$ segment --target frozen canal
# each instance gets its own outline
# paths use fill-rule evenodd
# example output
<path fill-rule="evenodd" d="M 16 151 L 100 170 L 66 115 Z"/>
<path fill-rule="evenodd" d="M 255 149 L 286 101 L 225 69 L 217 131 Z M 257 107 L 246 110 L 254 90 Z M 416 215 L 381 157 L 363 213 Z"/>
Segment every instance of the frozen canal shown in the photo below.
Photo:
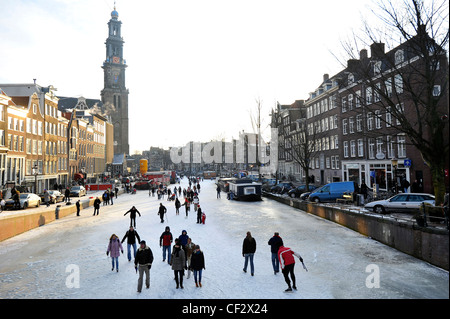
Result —
<path fill-rule="evenodd" d="M 200 203 L 207 216 L 205 225 L 196 224 L 196 216 L 192 209 L 189 217 L 185 219 L 184 206 L 180 210 L 180 215 L 175 215 L 174 203 L 148 196 L 148 191 L 139 191 L 137 195 L 124 194 L 114 201 L 114 206 L 101 206 L 99 216 L 92 216 L 93 208 L 82 209 L 80 218 L 72 215 L 10 239 L 0 242 L 0 299 L 36 298 L 104 298 L 225 299 L 316 299 L 357 298 L 372 299 L 449 298 L 449 273 L 336 224 L 310 215 L 285 205 L 266 199 L 261 202 L 246 203 L 226 200 L 224 192 L 221 199 L 216 199 L 215 184 L 210 180 L 201 183 Z M 114 232 L 121 240 L 129 227 L 129 217 L 123 215 L 134 204 L 143 216 L 136 219 L 138 232 L 151 248 L 155 258 L 151 270 L 151 287 L 138 295 L 136 291 L 138 276 L 135 271 L 133 262 L 128 262 L 124 242 L 125 255 L 119 258 L 120 272 L 111 272 L 111 262 L 106 253 L 109 238 Z M 206 268 L 203 273 L 202 288 L 196 288 L 192 277 L 184 280 L 184 289 L 175 289 L 172 268 L 162 261 L 162 252 L 159 246 L 159 237 L 167 224 L 176 238 L 185 230 L 195 244 L 199 244 L 204 253 Z M 308 273 L 297 259 L 295 269 L 298 291 L 291 293 L 283 293 L 287 286 L 281 273 L 274 275 L 270 257 L 270 247 L 267 243 L 275 231 L 279 232 L 285 245 L 302 254 Z M 255 276 L 243 272 L 242 242 L 248 230 L 258 242 L 255 257 Z M 157 213 L 160 201 L 168 208 L 168 221 L 162 224 Z M 180 186 L 187 187 L 185 178 Z"/>

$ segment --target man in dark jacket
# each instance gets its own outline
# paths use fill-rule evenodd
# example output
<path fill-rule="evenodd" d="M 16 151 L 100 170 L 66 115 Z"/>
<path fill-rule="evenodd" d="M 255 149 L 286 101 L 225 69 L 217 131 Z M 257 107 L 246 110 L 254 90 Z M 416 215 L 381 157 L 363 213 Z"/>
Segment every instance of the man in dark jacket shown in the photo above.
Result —
<path fill-rule="evenodd" d="M 140 212 L 134 207 L 136 206 L 132 206 L 132 208 L 125 213 L 124 216 L 129 213 L 130 213 L 130 227 L 133 226 L 133 222 L 134 223 L 134 227 L 136 227 L 136 221 L 135 223 L 136 213 L 140 215 L 138 216 L 141 216 Z"/>
<path fill-rule="evenodd" d="M 247 273 L 247 269 L 248 261 L 250 261 L 251 274 L 253 277 L 254 273 L 254 270 L 253 257 L 256 250 L 256 241 L 251 235 L 250 231 L 248 231 L 246 236 L 243 241 L 242 252 L 243 257 L 245 257 L 245 261 L 243 271 Z"/>
<path fill-rule="evenodd" d="M 164 221 L 164 215 L 167 211 L 166 207 L 160 203 L 159 212 L 158 210 L 158 215 L 160 215 L 161 223 L 165 222 Z"/>
<path fill-rule="evenodd" d="M 100 204 L 101 203 L 100 199 L 97 197 L 94 201 L 94 214 L 92 215 L 96 215 L 96 212 L 98 216 L 99 212 Z"/>
<path fill-rule="evenodd" d="M 127 231 L 122 240 L 121 243 L 123 243 L 127 237 L 127 244 L 128 260 L 131 261 L 131 255 L 130 246 L 134 247 L 133 248 L 134 253 L 133 255 L 135 259 L 136 257 L 136 248 L 137 250 L 136 243 L 136 238 L 138 242 L 140 242 L 140 238 L 138 234 L 134 229 L 133 226 L 130 226 L 129 230 Z"/>
<path fill-rule="evenodd" d="M 139 276 L 137 290 L 140 293 L 142 289 L 143 279 L 144 272 L 146 276 L 146 288 L 148 289 L 150 286 L 150 270 L 153 260 L 153 255 L 151 249 L 147 246 L 145 241 L 143 239 L 140 243 L 140 247 L 137 252 L 135 259 L 135 265 L 136 273 L 139 269 Z"/>
<path fill-rule="evenodd" d="M 279 264 L 278 253 L 279 247 L 283 246 L 283 241 L 278 232 L 275 232 L 273 237 L 268 241 L 268 245 L 272 246 L 271 247 L 272 259 L 272 263 L 275 275 L 279 272 Z"/>
<path fill-rule="evenodd" d="M 166 251 L 168 254 L 168 262 L 170 265 L 171 259 L 171 245 L 173 241 L 173 237 L 171 232 L 170 231 L 170 227 L 166 225 L 165 230 L 160 237 L 160 247 L 164 248 L 163 249 L 163 262 L 165 261 L 166 257 Z"/>

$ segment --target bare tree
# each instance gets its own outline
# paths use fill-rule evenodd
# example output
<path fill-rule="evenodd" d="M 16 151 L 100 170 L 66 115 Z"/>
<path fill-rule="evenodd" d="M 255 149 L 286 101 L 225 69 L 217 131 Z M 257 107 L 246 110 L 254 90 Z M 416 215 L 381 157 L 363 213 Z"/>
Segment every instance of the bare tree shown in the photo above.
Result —
<path fill-rule="evenodd" d="M 449 38 L 447 1 L 429 1 L 417 0 L 389 1 L 379 2 L 379 6 L 374 12 L 382 21 L 381 27 L 375 27 L 368 23 L 364 23 L 364 29 L 361 35 L 357 35 L 343 44 L 344 50 L 352 63 L 347 64 L 347 77 L 342 85 L 354 94 L 356 87 L 365 93 L 356 96 L 363 107 L 362 111 L 371 115 L 381 111 L 376 119 L 384 122 L 387 134 L 403 134 L 409 144 L 414 146 L 421 154 L 424 161 L 430 169 L 437 206 L 442 203 L 445 192 L 445 183 L 444 170 L 447 166 L 449 158 L 448 93 L 448 58 L 446 54 Z M 372 51 L 372 57 L 361 56 L 360 45 L 365 47 L 370 44 Z M 392 50 L 385 54 L 384 43 Z M 370 136 L 370 128 L 366 128 L 365 135 Z"/>

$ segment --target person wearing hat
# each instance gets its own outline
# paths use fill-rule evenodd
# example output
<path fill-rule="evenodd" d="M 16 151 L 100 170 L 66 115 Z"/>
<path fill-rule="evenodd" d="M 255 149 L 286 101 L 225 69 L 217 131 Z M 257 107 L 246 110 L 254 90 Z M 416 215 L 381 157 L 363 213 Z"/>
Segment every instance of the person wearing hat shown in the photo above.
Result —
<path fill-rule="evenodd" d="M 140 241 L 140 246 L 136 254 L 135 261 L 135 266 L 136 272 L 139 272 L 139 276 L 137 290 L 140 293 L 142 289 L 144 272 L 147 280 L 145 282 L 147 290 L 150 286 L 150 270 L 153 260 L 153 254 L 151 249 L 146 244 L 145 240 Z"/>

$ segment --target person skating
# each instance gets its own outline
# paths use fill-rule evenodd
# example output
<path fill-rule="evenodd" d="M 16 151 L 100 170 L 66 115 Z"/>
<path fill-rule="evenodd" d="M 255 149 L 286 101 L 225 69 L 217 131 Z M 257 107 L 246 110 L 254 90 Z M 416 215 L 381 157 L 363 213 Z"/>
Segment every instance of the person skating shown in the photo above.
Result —
<path fill-rule="evenodd" d="M 176 215 L 179 215 L 179 209 L 181 206 L 181 204 L 177 196 L 175 200 Z"/>
<path fill-rule="evenodd" d="M 190 269 L 191 261 L 191 257 L 196 245 L 192 242 L 191 238 L 188 238 L 187 244 L 186 244 L 185 248 L 187 263 L 188 271 L 187 275 L 187 279 L 191 278 L 190 277 L 191 267 Z"/>
<path fill-rule="evenodd" d="M 279 271 L 279 266 L 278 251 L 281 246 L 283 246 L 283 241 L 278 232 L 275 232 L 273 238 L 269 239 L 268 243 L 271 247 L 271 257 L 274 274 L 277 274 Z"/>
<path fill-rule="evenodd" d="M 147 290 L 150 286 L 150 271 L 153 260 L 153 254 L 151 249 L 146 244 L 145 240 L 140 241 L 140 246 L 136 254 L 135 261 L 135 266 L 136 272 L 139 272 L 139 277 L 138 281 L 137 292 L 141 293 L 143 282 L 143 277 L 145 272 L 146 280 L 145 282 Z"/>
<path fill-rule="evenodd" d="M 136 227 L 136 220 L 135 222 L 136 216 L 136 212 L 141 218 L 141 215 L 139 211 L 134 207 L 136 206 L 132 206 L 132 208 L 125 213 L 124 216 L 130 213 L 130 227 L 132 226 Z"/>
<path fill-rule="evenodd" d="M 242 252 L 243 257 L 245 257 L 245 259 L 243 271 L 246 273 L 247 271 L 248 261 L 250 261 L 250 263 L 251 275 L 254 276 L 254 265 L 253 260 L 254 254 L 256 250 L 256 241 L 251 235 L 250 231 L 248 231 L 243 241 Z"/>
<path fill-rule="evenodd" d="M 294 256 L 298 257 L 303 264 L 303 260 L 301 256 L 290 248 L 281 246 L 278 252 L 278 256 L 281 267 L 285 280 L 288 285 L 288 289 L 284 290 L 287 292 L 291 292 L 293 287 L 296 291 L 297 289 L 296 284 L 296 280 L 294 272 L 295 261 Z M 292 288 L 291 286 L 291 281 L 290 283 L 289 274 L 292 280 Z"/>
<path fill-rule="evenodd" d="M 190 267 L 193 271 L 194 275 L 194 280 L 197 288 L 198 287 L 202 287 L 202 282 L 201 284 L 202 276 L 202 270 L 205 269 L 205 265 L 204 256 L 203 252 L 200 250 L 200 246 L 196 245 L 191 257 Z"/>
<path fill-rule="evenodd" d="M 183 281 L 184 271 L 187 267 L 186 266 L 186 262 L 185 253 L 182 247 L 181 247 L 179 239 L 175 239 L 175 243 L 171 257 L 171 263 L 172 269 L 174 272 L 176 284 L 177 289 L 181 287 L 183 290 Z"/>
<path fill-rule="evenodd" d="M 117 272 L 119 271 L 119 267 L 118 258 L 120 254 L 121 251 L 123 255 L 123 248 L 119 239 L 114 233 L 110 238 L 106 254 L 111 256 L 112 260 L 112 270 L 113 272 L 115 267 Z"/>
<path fill-rule="evenodd" d="M 161 203 L 160 204 L 159 210 L 158 213 L 159 217 L 160 215 L 161 223 L 165 222 L 164 221 L 164 214 L 166 214 L 167 210 L 165 206 Z"/>
<path fill-rule="evenodd" d="M 80 216 L 80 207 L 81 209 L 80 204 L 80 200 L 77 200 L 76 204 L 77 216 Z"/>
<path fill-rule="evenodd" d="M 197 223 L 200 224 L 202 223 L 202 210 L 200 206 L 201 205 L 198 205 L 197 212 Z"/>
<path fill-rule="evenodd" d="M 101 202 L 99 198 L 97 197 L 94 201 L 94 214 L 92 215 L 98 215 L 99 213 L 100 204 Z"/>
<path fill-rule="evenodd" d="M 140 243 L 140 238 L 138 234 L 131 225 L 129 229 L 126 233 L 121 241 L 122 244 L 127 238 L 127 253 L 128 261 L 131 261 L 131 245 L 133 248 L 133 256 L 135 259 L 136 255 L 136 249 L 137 251 L 136 242 L 136 238 L 138 243 L 139 241 Z"/>
<path fill-rule="evenodd" d="M 160 247 L 162 247 L 163 251 L 163 262 L 165 261 L 166 257 L 166 252 L 168 257 L 168 262 L 170 265 L 171 257 L 171 246 L 173 241 L 173 237 L 171 232 L 170 231 L 170 227 L 166 225 L 165 230 L 160 237 Z"/>

